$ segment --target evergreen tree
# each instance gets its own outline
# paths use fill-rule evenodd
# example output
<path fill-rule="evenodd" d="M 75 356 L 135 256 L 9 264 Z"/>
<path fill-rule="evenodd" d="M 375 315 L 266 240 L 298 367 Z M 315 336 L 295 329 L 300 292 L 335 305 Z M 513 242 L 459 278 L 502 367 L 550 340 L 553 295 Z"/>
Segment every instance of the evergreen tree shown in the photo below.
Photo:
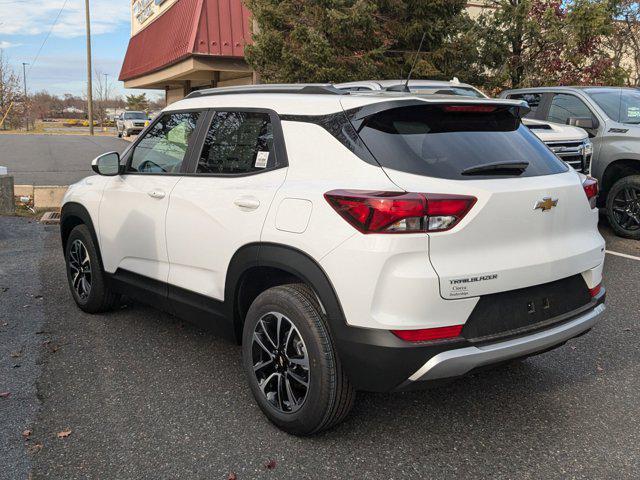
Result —
<path fill-rule="evenodd" d="M 427 33 L 424 45 L 413 77 L 448 78 L 455 74 L 462 74 L 462 79 L 471 72 L 458 71 L 460 64 L 459 58 L 467 52 L 455 52 L 453 47 L 461 35 L 459 28 L 467 1 L 460 0 L 245 0 L 254 18 L 253 44 L 246 47 L 246 60 L 260 74 L 262 82 L 331 82 L 383 78 L 402 78 L 406 76 L 423 33 Z"/>

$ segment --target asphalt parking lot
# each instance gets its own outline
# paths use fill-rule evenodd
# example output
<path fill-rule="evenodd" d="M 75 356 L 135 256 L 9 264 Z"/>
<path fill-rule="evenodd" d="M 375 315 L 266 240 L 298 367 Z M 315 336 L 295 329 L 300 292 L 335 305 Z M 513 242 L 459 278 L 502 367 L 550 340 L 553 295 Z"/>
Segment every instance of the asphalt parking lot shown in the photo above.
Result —
<path fill-rule="evenodd" d="M 279 431 L 265 419 L 253 401 L 241 371 L 239 347 L 148 307 L 132 303 L 111 314 L 91 316 L 78 311 L 68 293 L 56 226 L 44 226 L 24 218 L 0 217 L 0 393 L 10 393 L 0 398 L 0 478 L 113 479 L 229 479 L 270 479 L 579 478 L 637 478 L 640 471 L 640 295 L 640 260 L 612 254 L 606 257 L 605 280 L 608 291 L 607 311 L 593 331 L 552 352 L 478 374 L 427 391 L 396 394 L 359 394 L 354 410 L 343 424 L 314 438 L 296 438 Z M 604 227 L 603 232 L 619 254 L 638 255 L 637 242 L 612 239 Z"/>
<path fill-rule="evenodd" d="M 69 185 L 78 181 L 92 173 L 90 163 L 93 158 L 102 153 L 109 151 L 116 151 L 121 152 L 130 143 L 115 136 L 100 136 L 78 135 L 0 134 L 0 166 L 8 166 L 9 173 L 14 176 L 15 184 L 50 185 Z"/>

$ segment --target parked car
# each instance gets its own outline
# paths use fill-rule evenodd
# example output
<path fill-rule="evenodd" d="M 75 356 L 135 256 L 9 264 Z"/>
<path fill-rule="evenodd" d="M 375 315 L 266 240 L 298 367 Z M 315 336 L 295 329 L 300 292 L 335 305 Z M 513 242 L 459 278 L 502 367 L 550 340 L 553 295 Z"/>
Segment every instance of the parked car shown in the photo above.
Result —
<path fill-rule="evenodd" d="M 501 93 L 500 97 L 526 100 L 531 107 L 531 112 L 526 117 L 577 126 L 586 130 L 593 143 L 593 155 L 591 173 L 600 183 L 601 193 L 598 206 L 605 209 L 610 224 L 618 235 L 629 238 L 640 239 L 640 91 L 633 88 L 603 87 L 546 87 L 540 88 L 509 90 Z"/>
<path fill-rule="evenodd" d="M 351 409 L 357 390 L 392 391 L 418 388 L 431 382 L 463 375 L 485 366 L 544 352 L 590 330 L 605 307 L 602 280 L 604 241 L 597 230 L 596 183 L 571 169 L 544 146 L 519 120 L 529 107 L 522 101 L 446 96 L 426 96 L 345 92 L 328 85 L 264 85 L 200 90 L 167 107 L 121 156 L 114 151 L 97 157 L 91 166 L 97 174 L 69 187 L 61 212 L 61 233 L 70 291 L 79 308 L 92 314 L 114 308 L 121 294 L 133 297 L 230 336 L 242 344 L 243 368 L 256 401 L 270 421 L 291 434 L 309 435 L 339 423 Z"/>
<path fill-rule="evenodd" d="M 528 118 L 523 118 L 523 123 L 528 127 L 558 156 L 578 171 L 588 175 L 592 154 L 592 144 L 586 131 L 577 127 Z M 490 98 L 481 91 L 472 85 L 459 82 L 457 77 L 450 81 L 430 80 L 411 80 L 407 86 L 412 93 L 424 95 L 452 95 L 469 96 L 479 98 Z M 363 92 L 384 90 L 401 91 L 404 87 L 406 81 L 400 80 L 372 80 L 367 81 L 336 84 L 336 87 L 342 90 Z"/>
<path fill-rule="evenodd" d="M 117 118 L 116 123 L 117 133 L 118 137 L 127 137 L 133 134 L 139 134 L 148 123 L 148 117 L 146 113 L 142 111 L 125 111 Z"/>

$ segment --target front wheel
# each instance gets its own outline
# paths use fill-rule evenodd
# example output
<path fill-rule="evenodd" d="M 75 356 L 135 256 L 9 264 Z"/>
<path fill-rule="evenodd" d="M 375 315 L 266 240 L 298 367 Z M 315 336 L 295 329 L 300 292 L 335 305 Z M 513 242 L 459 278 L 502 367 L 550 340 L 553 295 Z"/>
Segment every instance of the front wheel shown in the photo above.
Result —
<path fill-rule="evenodd" d="M 109 289 L 106 283 L 105 274 L 100 264 L 96 248 L 88 228 L 84 225 L 78 225 L 71 232 L 66 242 L 65 257 L 68 282 L 73 298 L 80 309 L 89 313 L 96 313 L 110 310 L 116 305 L 120 297 Z"/>
<path fill-rule="evenodd" d="M 640 239 L 640 175 L 631 175 L 623 178 L 617 181 L 607 193 L 606 209 L 609 222 L 616 234 L 622 237 L 634 239 Z"/>
<path fill-rule="evenodd" d="M 260 294 L 252 304 L 247 315 L 243 332 L 243 365 L 253 394 L 259 406 L 271 422 L 289 433 L 297 435 L 310 435 L 329 428 L 343 420 L 352 407 L 355 397 L 355 392 L 342 368 L 316 298 L 306 286 L 297 284 L 274 287 Z"/>

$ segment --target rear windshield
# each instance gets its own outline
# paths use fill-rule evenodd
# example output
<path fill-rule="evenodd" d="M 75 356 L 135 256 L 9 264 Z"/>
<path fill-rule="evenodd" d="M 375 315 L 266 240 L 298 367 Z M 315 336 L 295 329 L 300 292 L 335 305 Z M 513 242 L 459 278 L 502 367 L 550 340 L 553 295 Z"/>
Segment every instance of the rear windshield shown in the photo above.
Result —
<path fill-rule="evenodd" d="M 567 167 L 527 128 L 522 125 L 514 110 L 509 107 L 479 107 L 485 111 L 460 111 L 462 106 L 440 105 L 394 107 L 367 117 L 359 129 L 360 136 L 381 166 L 405 172 L 433 177 L 451 179 L 468 179 L 493 178 L 497 175 L 505 176 L 505 170 L 487 171 L 480 174 L 469 175 L 462 173 L 480 165 L 507 163 L 529 163 L 522 172 L 507 172 L 508 176 L 522 177 L 546 175 L 567 171 Z"/>

